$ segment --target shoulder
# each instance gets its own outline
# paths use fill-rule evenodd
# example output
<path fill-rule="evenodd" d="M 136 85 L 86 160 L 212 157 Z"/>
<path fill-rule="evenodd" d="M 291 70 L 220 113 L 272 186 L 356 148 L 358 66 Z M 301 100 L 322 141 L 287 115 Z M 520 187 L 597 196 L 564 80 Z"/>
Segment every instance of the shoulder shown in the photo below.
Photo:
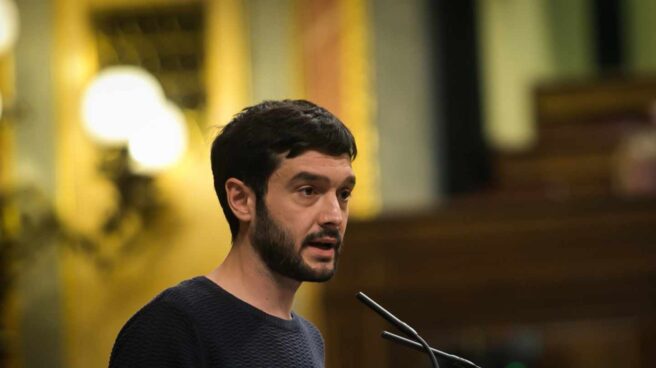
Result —
<path fill-rule="evenodd" d="M 319 345 L 323 347 L 324 343 L 323 338 L 320 332 L 316 326 L 312 323 L 301 316 L 294 313 L 294 318 L 298 319 L 302 330 L 309 336 L 313 343 Z"/>
<path fill-rule="evenodd" d="M 185 281 L 184 281 L 175 286 L 169 288 L 165 290 L 156 297 L 149 304 L 159 303 L 163 304 L 186 311 L 191 311 L 198 302 L 213 296 L 214 291 L 209 288 L 207 280 L 202 277 L 196 277 Z"/>
<path fill-rule="evenodd" d="M 131 317 L 126 324 L 121 332 L 128 332 L 134 329 L 134 326 L 151 326 L 157 328 L 161 327 L 159 321 L 166 321 L 166 326 L 170 326 L 174 323 L 190 327 L 196 313 L 196 309 L 199 303 L 211 294 L 200 276 L 182 282 L 175 286 L 168 288 L 155 297 Z"/>
<path fill-rule="evenodd" d="M 198 293 L 194 291 L 198 286 L 191 279 L 164 291 L 152 300 L 131 317 L 121 330 L 115 342 L 110 359 L 110 367 L 145 366 L 151 364 L 162 366 L 168 366 L 170 361 L 193 361 L 198 359 L 199 339 L 195 326 L 192 306 Z M 182 363 L 170 366 L 187 366 Z"/>

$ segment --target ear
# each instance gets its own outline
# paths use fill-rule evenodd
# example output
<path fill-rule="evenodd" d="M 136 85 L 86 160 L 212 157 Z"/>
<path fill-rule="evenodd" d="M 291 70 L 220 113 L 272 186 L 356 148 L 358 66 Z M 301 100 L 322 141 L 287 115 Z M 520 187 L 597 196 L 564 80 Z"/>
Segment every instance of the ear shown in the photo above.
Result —
<path fill-rule="evenodd" d="M 235 178 L 229 178 L 225 183 L 225 188 L 227 196 L 227 201 L 234 215 L 242 222 L 250 222 L 255 216 L 255 194 L 251 188 L 241 181 Z"/>

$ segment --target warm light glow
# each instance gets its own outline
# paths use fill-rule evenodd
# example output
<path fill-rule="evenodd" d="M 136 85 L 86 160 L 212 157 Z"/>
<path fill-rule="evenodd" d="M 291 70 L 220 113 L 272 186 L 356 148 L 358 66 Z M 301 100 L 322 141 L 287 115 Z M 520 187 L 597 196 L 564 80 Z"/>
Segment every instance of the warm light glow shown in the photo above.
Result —
<path fill-rule="evenodd" d="M 18 35 L 19 22 L 18 11 L 16 5 L 12 0 L 0 0 L 0 55 L 4 54 L 9 49 L 14 45 Z"/>
<path fill-rule="evenodd" d="M 161 106 L 159 110 L 153 112 L 152 116 L 142 124 L 142 126 L 132 134 L 129 140 L 128 145 L 129 154 L 136 164 L 136 169 L 143 172 L 156 172 L 175 164 L 183 155 L 187 145 L 187 132 L 184 115 L 172 102 Z"/>
<path fill-rule="evenodd" d="M 0 93 L 0 119 L 2 118 L 3 108 L 3 103 L 2 96 Z"/>
<path fill-rule="evenodd" d="M 164 94 L 161 86 L 155 78 L 143 69 L 133 66 L 117 66 L 108 68 L 100 72 L 87 88 L 83 97 L 82 106 L 82 117 L 86 128 L 90 135 L 100 143 L 108 145 L 121 145 L 126 144 L 132 132 L 139 129 L 141 125 L 150 120 L 150 116 L 155 112 L 161 110 L 164 103 Z"/>

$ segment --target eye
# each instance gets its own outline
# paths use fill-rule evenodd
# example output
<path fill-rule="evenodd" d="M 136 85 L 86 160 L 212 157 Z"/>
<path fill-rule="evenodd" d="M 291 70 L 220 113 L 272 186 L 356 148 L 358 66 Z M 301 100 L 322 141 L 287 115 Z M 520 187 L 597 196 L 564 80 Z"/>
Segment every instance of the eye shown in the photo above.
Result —
<path fill-rule="evenodd" d="M 299 187 L 298 192 L 301 194 L 305 196 L 312 196 L 316 194 L 317 193 L 314 187 L 309 186 L 305 186 L 300 188 Z"/>
<path fill-rule="evenodd" d="M 343 189 L 339 194 L 340 199 L 345 202 L 351 197 L 351 190 L 349 189 Z"/>

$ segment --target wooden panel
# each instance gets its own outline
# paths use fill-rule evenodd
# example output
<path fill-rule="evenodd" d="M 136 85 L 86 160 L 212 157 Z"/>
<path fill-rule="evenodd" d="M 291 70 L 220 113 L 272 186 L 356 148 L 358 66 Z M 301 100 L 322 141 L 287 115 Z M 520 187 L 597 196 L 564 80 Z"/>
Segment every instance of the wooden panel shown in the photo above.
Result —
<path fill-rule="evenodd" d="M 480 202 L 474 207 L 456 207 L 423 216 L 382 219 L 351 224 L 338 274 L 328 286 L 325 302 L 330 324 L 327 332 L 329 359 L 337 366 L 391 366 L 400 351 L 377 338 L 381 328 L 395 329 L 382 321 L 378 325 L 368 320 L 367 313 L 373 314 L 355 300 L 354 294 L 361 289 L 444 346 L 472 350 L 470 342 L 461 343 L 449 337 L 473 328 L 486 332 L 501 328 L 513 329 L 529 324 L 542 334 L 544 348 L 555 343 L 552 324 L 588 320 L 596 334 L 604 333 L 602 326 L 614 320 L 647 321 L 656 311 L 656 202 L 628 202 L 610 199 L 606 201 L 553 203 L 537 202 L 519 206 L 503 202 Z M 633 343 L 626 345 L 640 351 L 640 343 L 655 348 L 652 335 L 638 321 L 622 328 Z M 587 342 L 557 347 L 566 363 L 585 359 L 576 350 Z M 607 342 L 589 342 L 587 355 L 603 354 L 602 348 Z M 557 353 L 546 350 L 539 358 L 541 362 L 558 361 Z M 639 359 L 648 359 L 637 353 L 636 364 L 623 367 L 645 366 Z M 343 337 L 355 332 L 359 338 L 341 341 Z M 339 353 L 332 351 L 332 346 L 341 346 Z"/>
<path fill-rule="evenodd" d="M 537 122 L 541 125 L 549 123 L 570 123 L 574 121 L 596 121 L 613 117 L 638 116 L 645 116 L 651 103 L 656 99 L 656 78 L 629 78 L 619 79 L 594 80 L 580 82 L 562 83 L 557 83 L 536 88 L 536 110 Z"/>
<path fill-rule="evenodd" d="M 517 153 L 496 154 L 494 158 L 494 181 L 491 187 L 494 196 L 562 199 L 573 198 L 606 198 L 617 194 L 616 183 L 618 179 L 617 157 L 620 147 L 631 135 L 648 130 L 651 124 L 648 115 L 649 108 L 656 99 L 656 79 L 623 79 L 599 80 L 577 83 L 554 84 L 537 88 L 535 94 L 538 137 L 536 146 L 525 152 Z"/>

